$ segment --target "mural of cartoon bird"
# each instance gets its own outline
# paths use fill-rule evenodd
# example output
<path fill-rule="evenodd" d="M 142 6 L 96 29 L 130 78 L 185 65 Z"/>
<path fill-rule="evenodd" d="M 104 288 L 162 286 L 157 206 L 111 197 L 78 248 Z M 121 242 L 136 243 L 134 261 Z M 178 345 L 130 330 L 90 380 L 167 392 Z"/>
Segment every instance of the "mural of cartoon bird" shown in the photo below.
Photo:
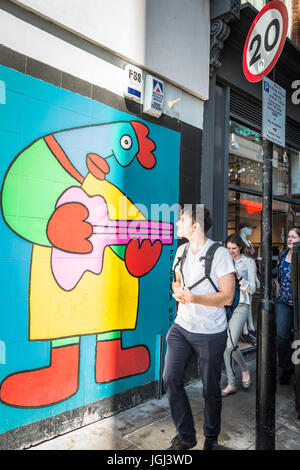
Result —
<path fill-rule="evenodd" d="M 18 407 L 44 407 L 63 401 L 76 393 L 79 385 L 79 369 L 80 339 L 82 335 L 97 334 L 95 358 L 95 379 L 97 383 L 105 383 L 146 372 L 150 365 L 149 349 L 144 344 L 123 349 L 121 334 L 122 330 L 132 330 L 136 329 L 139 293 L 139 278 L 149 272 L 156 264 L 161 254 L 162 244 L 172 244 L 172 225 L 147 221 L 145 217 L 110 178 L 110 173 L 119 169 L 125 170 L 136 158 L 144 169 L 149 170 L 155 166 L 155 144 L 148 136 L 149 131 L 146 125 L 138 121 L 124 121 L 82 127 L 55 132 L 33 142 L 16 157 L 8 169 L 2 188 L 2 215 L 7 225 L 19 236 L 33 244 L 29 284 L 29 340 L 51 341 L 50 363 L 41 368 L 14 373 L 4 379 L 0 387 L 0 400 L 5 404 Z"/>

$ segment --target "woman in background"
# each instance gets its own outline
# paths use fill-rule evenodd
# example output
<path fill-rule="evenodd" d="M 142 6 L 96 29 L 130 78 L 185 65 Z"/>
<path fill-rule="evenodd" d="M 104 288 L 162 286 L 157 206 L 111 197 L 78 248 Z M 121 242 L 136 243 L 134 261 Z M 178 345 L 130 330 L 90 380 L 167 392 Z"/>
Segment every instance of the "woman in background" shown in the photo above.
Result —
<path fill-rule="evenodd" d="M 294 372 L 294 365 L 291 359 L 292 354 L 291 339 L 291 330 L 293 326 L 293 305 L 291 279 L 291 262 L 293 250 L 293 244 L 300 241 L 300 228 L 294 227 L 288 231 L 288 249 L 279 255 L 278 268 L 277 293 L 276 304 L 276 317 L 277 339 L 277 350 L 279 367 L 283 370 L 279 380 L 280 384 L 284 385 L 289 383 L 290 379 Z"/>
<path fill-rule="evenodd" d="M 236 272 L 240 285 L 240 298 L 238 306 L 234 311 L 229 323 L 227 345 L 224 354 L 224 359 L 228 381 L 228 385 L 222 391 L 223 397 L 237 392 L 237 386 L 236 379 L 233 368 L 232 359 L 241 367 L 242 373 L 242 385 L 244 389 L 250 388 L 251 380 L 249 370 L 241 352 L 237 346 L 238 340 L 241 335 L 249 314 L 251 308 L 252 296 L 256 290 L 256 285 L 257 273 L 255 261 L 251 258 L 244 255 L 243 252 L 245 245 L 239 234 L 232 234 L 226 240 L 226 246 L 235 264 Z"/>

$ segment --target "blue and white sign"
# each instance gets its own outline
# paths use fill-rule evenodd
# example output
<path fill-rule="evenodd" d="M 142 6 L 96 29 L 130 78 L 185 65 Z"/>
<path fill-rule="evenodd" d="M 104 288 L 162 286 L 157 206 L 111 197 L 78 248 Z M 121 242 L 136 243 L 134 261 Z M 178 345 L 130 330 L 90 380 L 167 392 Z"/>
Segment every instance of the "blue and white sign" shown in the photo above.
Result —
<path fill-rule="evenodd" d="M 124 96 L 129 99 L 133 100 L 140 103 L 142 102 L 143 77 L 143 71 L 139 68 L 133 65 L 129 64 L 124 67 Z"/>
<path fill-rule="evenodd" d="M 262 133 L 263 137 L 280 146 L 285 147 L 286 109 L 286 91 L 274 82 L 266 77 L 263 77 L 263 120 Z"/>
<path fill-rule="evenodd" d="M 163 109 L 164 95 L 164 82 L 157 78 L 147 74 L 145 84 L 144 103 L 143 112 L 152 116 L 159 118 L 162 113 Z"/>

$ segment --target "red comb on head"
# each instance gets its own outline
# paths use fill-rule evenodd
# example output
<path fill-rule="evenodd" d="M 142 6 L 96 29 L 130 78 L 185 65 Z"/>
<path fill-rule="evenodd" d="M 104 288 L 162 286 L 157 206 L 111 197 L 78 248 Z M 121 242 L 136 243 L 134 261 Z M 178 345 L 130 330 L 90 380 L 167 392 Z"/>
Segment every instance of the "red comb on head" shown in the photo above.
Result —
<path fill-rule="evenodd" d="M 142 123 L 138 121 L 131 121 L 131 123 L 137 136 L 139 146 L 139 150 L 137 154 L 137 158 L 141 165 L 145 168 L 150 169 L 154 167 L 156 163 L 156 159 L 152 152 L 156 147 L 154 142 L 148 137 L 149 131 L 148 127 Z"/>

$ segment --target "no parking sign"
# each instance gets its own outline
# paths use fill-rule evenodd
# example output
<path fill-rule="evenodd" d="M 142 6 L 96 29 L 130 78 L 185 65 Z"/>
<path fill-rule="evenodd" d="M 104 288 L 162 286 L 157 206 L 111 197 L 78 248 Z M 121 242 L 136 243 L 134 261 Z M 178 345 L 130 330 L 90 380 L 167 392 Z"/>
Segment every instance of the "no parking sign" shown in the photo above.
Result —
<path fill-rule="evenodd" d="M 254 20 L 248 33 L 245 44 L 243 54 L 243 68 L 246 78 L 251 82 L 257 82 L 262 80 L 263 76 L 267 76 L 273 68 L 279 58 L 285 43 L 288 26 L 288 12 L 284 3 L 278 0 L 274 0 L 266 5 L 258 14 Z"/>

